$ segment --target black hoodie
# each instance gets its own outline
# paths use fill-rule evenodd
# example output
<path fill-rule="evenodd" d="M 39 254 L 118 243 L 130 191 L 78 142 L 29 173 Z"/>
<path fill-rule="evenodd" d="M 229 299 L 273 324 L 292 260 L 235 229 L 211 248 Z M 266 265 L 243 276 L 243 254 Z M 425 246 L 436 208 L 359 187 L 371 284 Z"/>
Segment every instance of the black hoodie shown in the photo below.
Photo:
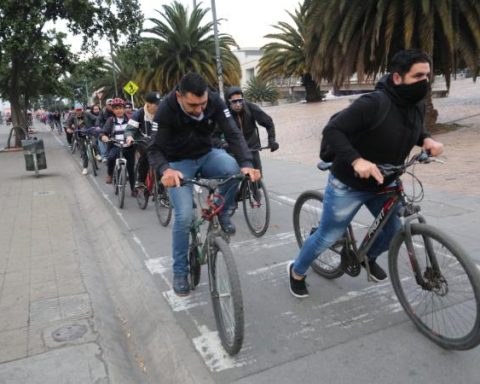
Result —
<path fill-rule="evenodd" d="M 385 178 L 383 185 L 379 186 L 374 178 L 364 179 L 356 177 L 351 163 L 356 159 L 361 157 L 374 163 L 399 165 L 403 163 L 415 145 L 421 146 L 425 138 L 431 136 L 424 128 L 425 107 L 423 102 L 411 104 L 400 98 L 395 91 L 390 75 L 386 75 L 376 84 L 376 91 L 362 96 L 356 100 L 347 108 L 329 121 L 323 132 L 324 136 L 335 155 L 331 171 L 334 176 L 345 184 L 355 189 L 376 191 L 384 185 L 391 183 L 392 178 Z M 390 110 L 381 124 L 373 130 L 368 128 L 374 125 L 380 103 L 380 92 L 384 92 L 391 100 Z"/>
<path fill-rule="evenodd" d="M 227 107 L 218 94 L 208 89 L 208 101 L 202 121 L 197 121 L 185 113 L 178 103 L 174 89 L 161 103 L 155 115 L 153 124 L 158 124 L 158 130 L 154 140 L 148 149 L 149 162 L 162 174 L 169 167 L 169 163 L 186 159 L 196 159 L 208 153 L 212 147 L 212 135 L 216 123 L 222 130 L 233 154 L 241 167 L 252 167 L 252 156 L 241 132 L 235 124 Z"/>

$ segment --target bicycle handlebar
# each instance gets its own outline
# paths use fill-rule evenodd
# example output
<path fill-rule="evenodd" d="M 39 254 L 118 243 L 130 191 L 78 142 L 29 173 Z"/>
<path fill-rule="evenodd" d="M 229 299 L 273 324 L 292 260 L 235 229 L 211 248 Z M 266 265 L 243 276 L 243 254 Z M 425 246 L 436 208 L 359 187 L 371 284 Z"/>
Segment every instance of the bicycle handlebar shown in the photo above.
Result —
<path fill-rule="evenodd" d="M 219 186 L 223 185 L 232 180 L 241 180 L 249 175 L 239 174 L 232 175 L 227 178 L 213 178 L 209 179 L 197 178 L 187 178 L 181 179 L 181 186 L 188 184 L 194 184 L 203 187 L 207 188 L 209 191 L 213 191 L 219 187 Z"/>
<path fill-rule="evenodd" d="M 385 164 L 376 164 L 382 174 L 386 176 L 396 175 L 399 176 L 405 172 L 407 168 L 408 168 L 416 163 L 421 163 L 425 164 L 433 162 L 443 163 L 445 162 L 432 156 L 426 151 L 422 150 L 422 151 L 414 155 L 404 164 L 399 165 Z"/>

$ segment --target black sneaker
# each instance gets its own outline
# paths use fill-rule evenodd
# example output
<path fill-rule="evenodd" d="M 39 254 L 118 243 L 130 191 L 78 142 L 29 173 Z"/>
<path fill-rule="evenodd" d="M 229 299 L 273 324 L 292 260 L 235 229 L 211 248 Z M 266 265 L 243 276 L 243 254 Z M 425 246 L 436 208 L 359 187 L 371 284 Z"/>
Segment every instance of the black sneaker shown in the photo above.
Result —
<path fill-rule="evenodd" d="M 230 235 L 235 234 L 236 230 L 235 226 L 232 222 L 229 215 L 229 211 L 218 216 L 221 228 L 225 233 Z"/>
<path fill-rule="evenodd" d="M 188 279 L 186 275 L 180 275 L 174 274 L 173 287 L 173 289 L 176 295 L 181 296 L 185 296 L 189 295 L 190 291 L 190 285 L 188 281 Z"/>
<path fill-rule="evenodd" d="M 383 280 L 387 279 L 387 275 L 385 271 L 377 264 L 375 260 L 371 261 L 370 259 L 368 262 L 370 271 L 370 275 L 373 280 L 377 282 L 383 281 Z M 365 264 L 362 261 L 361 265 L 365 268 Z"/>
<path fill-rule="evenodd" d="M 306 286 L 305 277 L 301 280 L 294 279 L 292 275 L 292 270 L 294 262 L 295 261 L 291 261 L 287 266 L 287 272 L 289 277 L 289 281 L 290 291 L 292 295 L 298 298 L 305 298 L 309 296 L 309 294 L 308 290 Z"/>

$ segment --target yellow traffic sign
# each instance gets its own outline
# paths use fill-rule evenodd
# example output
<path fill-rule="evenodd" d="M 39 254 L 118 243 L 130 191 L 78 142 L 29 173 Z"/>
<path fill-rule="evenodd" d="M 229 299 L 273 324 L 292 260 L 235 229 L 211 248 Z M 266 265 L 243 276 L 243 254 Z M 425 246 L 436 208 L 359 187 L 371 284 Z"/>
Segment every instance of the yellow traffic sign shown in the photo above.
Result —
<path fill-rule="evenodd" d="M 133 95 L 138 91 L 139 87 L 135 82 L 131 81 L 129 81 L 124 87 L 124 91 L 130 95 Z"/>

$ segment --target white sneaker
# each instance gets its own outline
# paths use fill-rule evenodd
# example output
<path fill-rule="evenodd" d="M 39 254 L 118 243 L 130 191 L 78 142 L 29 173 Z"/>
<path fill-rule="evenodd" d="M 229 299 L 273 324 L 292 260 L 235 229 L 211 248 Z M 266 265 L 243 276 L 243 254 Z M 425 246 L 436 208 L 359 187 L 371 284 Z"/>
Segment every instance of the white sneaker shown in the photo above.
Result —
<path fill-rule="evenodd" d="M 83 168 L 82 175 L 87 175 L 88 173 L 88 169 L 87 168 Z"/>
<path fill-rule="evenodd" d="M 97 154 L 96 156 L 95 154 L 95 158 L 97 161 L 101 161 L 102 159 L 102 157 L 101 156 Z"/>

